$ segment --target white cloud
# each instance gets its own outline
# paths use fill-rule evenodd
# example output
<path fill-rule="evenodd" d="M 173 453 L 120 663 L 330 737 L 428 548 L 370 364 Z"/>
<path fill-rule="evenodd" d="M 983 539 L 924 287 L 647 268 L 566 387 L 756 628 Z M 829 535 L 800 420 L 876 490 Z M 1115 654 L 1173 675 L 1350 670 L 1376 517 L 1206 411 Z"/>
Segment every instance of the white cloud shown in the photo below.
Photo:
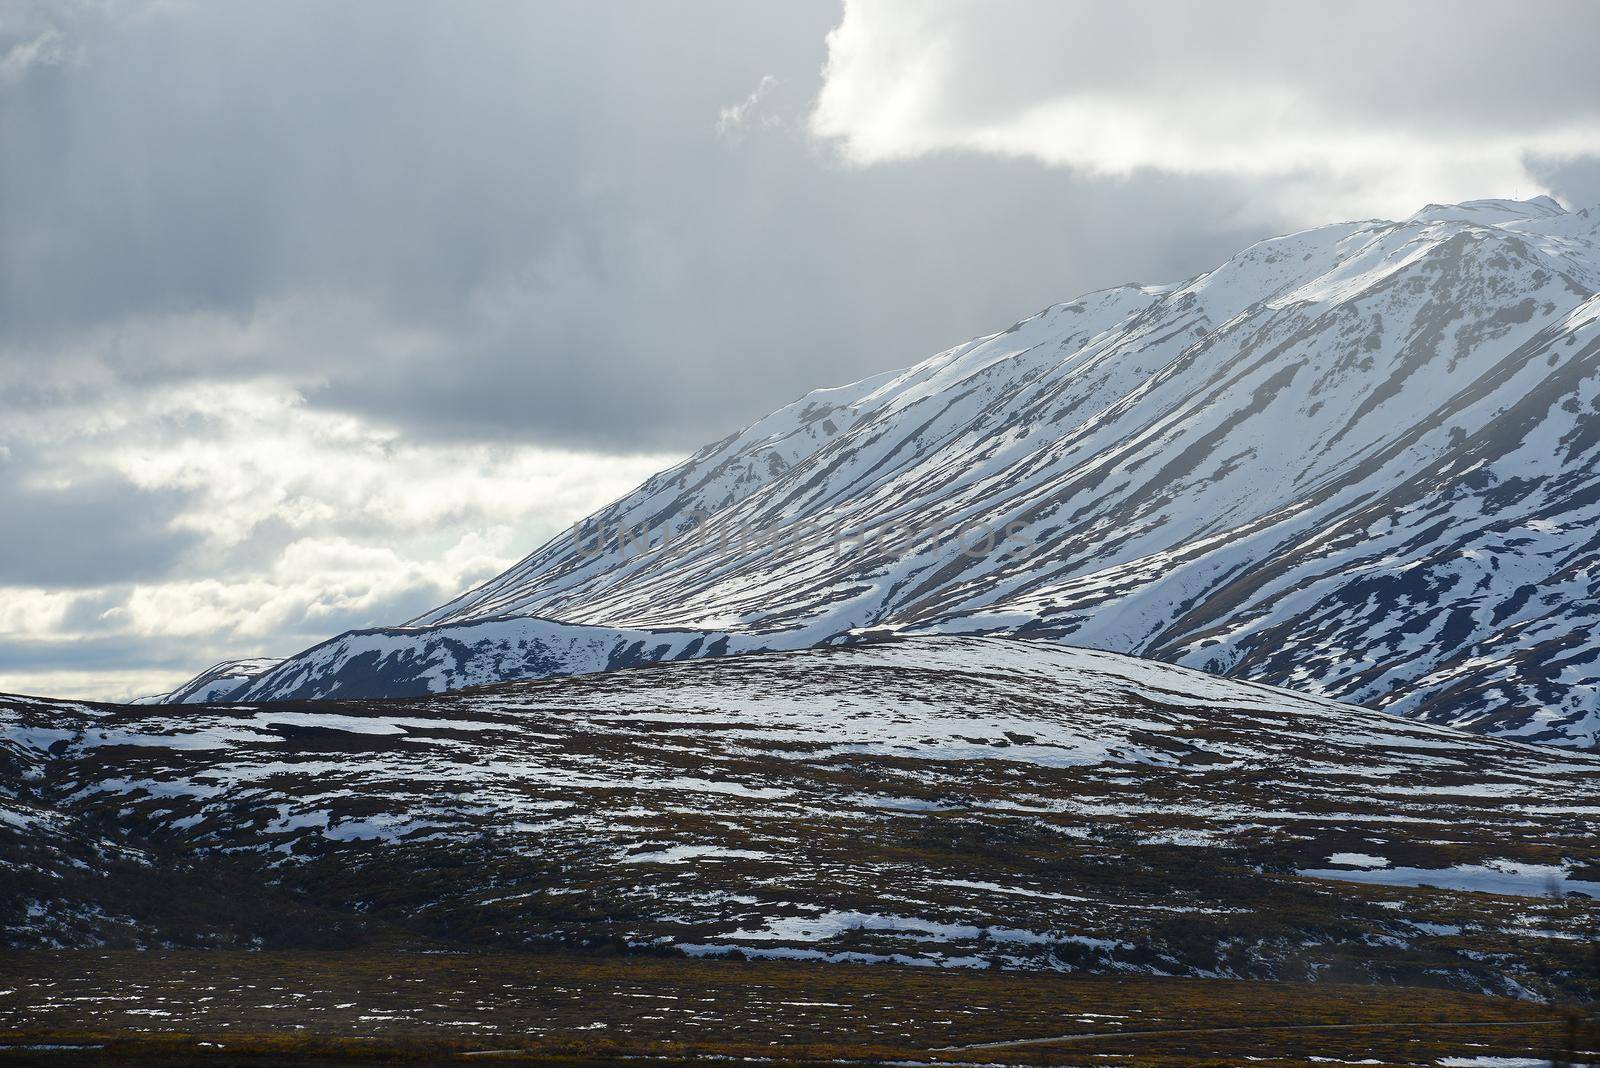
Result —
<path fill-rule="evenodd" d="M 1519 18 L 1499 7 L 1492 27 L 1478 24 L 1487 9 L 1470 5 L 1261 5 L 928 2 L 924 0 L 846 0 L 843 19 L 829 36 L 828 66 L 809 121 L 812 133 L 835 142 L 846 159 L 862 166 L 955 150 L 1028 158 L 1095 176 L 1124 177 L 1145 169 L 1180 175 L 1232 176 L 1255 181 L 1293 215 L 1319 223 L 1340 215 L 1406 215 L 1427 202 L 1546 192 L 1529 169 L 1530 158 L 1567 159 L 1600 153 L 1600 99 L 1576 86 L 1552 96 L 1545 70 L 1571 64 L 1562 76 L 1586 83 L 1585 60 L 1571 54 L 1575 28 L 1552 11 Z"/>
<path fill-rule="evenodd" d="M 14 589 L 0 589 L 0 641 L 6 636 L 17 637 L 51 632 L 60 628 L 79 596 L 73 592 L 36 589 Z"/>
<path fill-rule="evenodd" d="M 779 85 L 777 79 L 770 74 L 762 76 L 755 89 L 740 103 L 723 107 L 719 111 L 716 127 L 717 136 L 737 141 L 751 124 L 764 128 L 773 128 L 781 124 L 782 120 L 778 115 L 762 109 L 763 100 Z"/>
<path fill-rule="evenodd" d="M 30 38 L 10 44 L 0 52 L 0 86 L 13 85 L 20 82 L 34 67 L 58 65 L 67 59 L 67 52 L 62 34 L 54 28 L 46 28 Z"/>
<path fill-rule="evenodd" d="M 353 416 L 308 407 L 294 388 L 267 379 L 124 391 L 114 399 L 91 393 L 80 402 L 17 411 L 4 420 L 8 447 L 29 460 L 28 485 L 67 488 L 115 476 L 153 494 L 181 489 L 183 506 L 168 522 L 171 530 L 196 536 L 178 573 L 115 586 L 68 590 L 33 587 L 0 588 L 0 647 L 10 647 L 11 664 L 0 663 L 0 691 L 45 692 L 58 696 L 119 699 L 170 687 L 213 661 L 239 656 L 286 655 L 349 627 L 397 624 L 498 573 L 566 525 L 622 494 L 674 459 L 663 455 L 608 455 L 534 446 L 415 442 Z M 56 651 L 75 645 L 83 650 L 77 670 L 25 662 L 25 648 L 44 646 Z M 140 664 L 138 655 L 106 657 L 94 649 L 149 650 L 149 662 L 183 664 L 164 673 Z"/>

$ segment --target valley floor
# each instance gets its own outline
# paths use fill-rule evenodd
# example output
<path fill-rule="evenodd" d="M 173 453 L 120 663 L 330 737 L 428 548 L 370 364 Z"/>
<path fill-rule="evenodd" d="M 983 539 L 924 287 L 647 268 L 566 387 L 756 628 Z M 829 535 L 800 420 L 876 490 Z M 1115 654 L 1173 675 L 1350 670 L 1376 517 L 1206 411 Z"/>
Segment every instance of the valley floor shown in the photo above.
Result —
<path fill-rule="evenodd" d="M 1080 1064 L 1415 1064 L 1489 1068 L 1600 1057 L 1600 1027 L 1574 1009 L 1438 989 L 1136 977 L 1066 976 L 1000 971 L 667 958 L 434 952 L 36 951 L 0 955 L 0 1063 L 246 1063 L 271 1054 L 274 1063 L 611 1063 L 623 1059 L 653 1064 L 728 1058 L 755 1063 Z"/>

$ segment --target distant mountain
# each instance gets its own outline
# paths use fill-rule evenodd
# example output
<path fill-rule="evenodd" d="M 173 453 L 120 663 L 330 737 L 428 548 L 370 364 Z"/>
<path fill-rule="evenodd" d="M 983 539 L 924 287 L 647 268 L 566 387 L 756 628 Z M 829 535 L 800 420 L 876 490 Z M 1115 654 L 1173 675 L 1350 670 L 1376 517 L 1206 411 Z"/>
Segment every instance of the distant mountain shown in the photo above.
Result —
<path fill-rule="evenodd" d="M 586 671 L 623 662 L 854 640 L 865 634 L 980 632 L 1048 637 L 1317 693 L 1485 733 L 1580 747 L 1600 745 L 1600 373 L 1600 215 L 1540 199 L 1429 206 L 1408 219 L 1330 225 L 1253 245 L 1210 272 L 1176 285 L 1120 287 L 1087 295 L 904 370 L 813 393 L 662 473 L 491 581 L 385 636 L 397 694 L 482 679 Z M 360 671 L 362 690 L 346 690 L 339 671 L 371 637 L 350 634 L 302 655 L 238 688 L 250 700 L 384 690 L 384 670 Z M 561 624 L 678 635 L 612 643 L 606 656 L 557 633 Z M 459 646 L 471 671 L 415 671 Z"/>
<path fill-rule="evenodd" d="M 1381 981 L 1540 997 L 1583 982 L 1600 895 L 1600 856 L 1584 809 L 1600 784 L 1600 758 L 1459 732 L 1200 672 L 1040 640 L 922 636 L 837 648 L 694 661 L 411 699 L 171 708 L 0 699 L 0 947 L 385 947 L 443 952 L 561 946 L 664 955 L 721 955 L 1146 975 Z"/>
<path fill-rule="evenodd" d="M 225 661 L 214 665 L 171 692 L 138 699 L 131 703 L 137 704 L 204 704 L 228 699 L 245 685 L 282 662 L 273 658 L 251 658 Z"/>

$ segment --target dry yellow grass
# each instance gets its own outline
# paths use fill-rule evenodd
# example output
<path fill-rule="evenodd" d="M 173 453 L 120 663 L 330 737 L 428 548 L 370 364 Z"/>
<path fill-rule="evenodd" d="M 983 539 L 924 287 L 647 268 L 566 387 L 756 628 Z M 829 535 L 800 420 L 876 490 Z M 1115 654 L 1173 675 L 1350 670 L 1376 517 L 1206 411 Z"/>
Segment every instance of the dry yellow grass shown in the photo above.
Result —
<path fill-rule="evenodd" d="M 627 1057 L 656 1064 L 689 1063 L 708 1057 L 756 1058 L 788 1064 L 901 1061 L 1030 1064 L 1134 1063 L 1185 1066 L 1266 1058 L 1265 1063 L 1298 1064 L 1314 1056 L 1397 1064 L 1428 1063 L 1444 1055 L 1551 1056 L 1597 1041 L 1588 1023 L 1569 1037 L 1565 1012 L 1534 1003 L 1425 988 L 1035 974 L 917 968 L 531 954 L 183 951 L 28 953 L 0 955 L 7 991 L 0 995 L 0 1063 L 245 1063 L 265 1057 L 282 1064 L 500 1061 L 599 1065 Z M 1053 1037 L 1059 1043 L 965 1050 L 950 1047 Z"/>

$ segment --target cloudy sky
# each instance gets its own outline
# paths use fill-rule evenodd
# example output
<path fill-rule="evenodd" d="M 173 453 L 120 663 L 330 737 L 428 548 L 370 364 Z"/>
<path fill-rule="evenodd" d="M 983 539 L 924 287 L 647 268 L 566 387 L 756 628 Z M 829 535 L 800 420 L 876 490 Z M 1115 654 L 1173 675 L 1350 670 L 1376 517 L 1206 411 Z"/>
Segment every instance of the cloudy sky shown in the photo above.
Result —
<path fill-rule="evenodd" d="M 1189 276 L 1259 237 L 1339 219 L 1405 215 L 1429 201 L 1550 193 L 1573 205 L 1600 202 L 1600 5 L 1585 3 L 1108 3 L 902 0 L 583 3 L 0 0 L 0 690 L 110 699 L 160 691 L 224 656 L 287 654 L 346 628 L 404 621 L 498 570 L 659 467 L 808 390 L 905 364 L 1095 287 Z"/>

